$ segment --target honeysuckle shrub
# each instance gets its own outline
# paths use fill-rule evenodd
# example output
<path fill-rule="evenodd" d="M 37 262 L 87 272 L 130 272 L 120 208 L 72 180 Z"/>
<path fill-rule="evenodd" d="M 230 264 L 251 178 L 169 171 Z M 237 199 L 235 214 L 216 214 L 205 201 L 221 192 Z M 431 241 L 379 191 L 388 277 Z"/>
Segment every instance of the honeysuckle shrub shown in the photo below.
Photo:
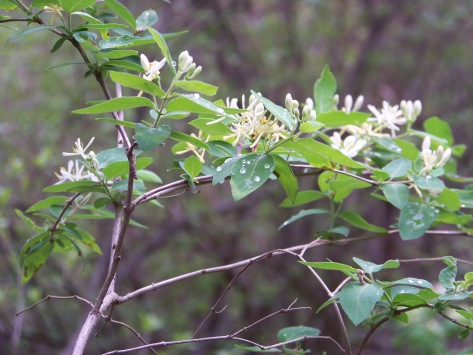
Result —
<path fill-rule="evenodd" d="M 44 188 L 45 198 L 32 204 L 26 211 L 15 211 L 33 232 L 18 255 L 23 283 L 27 283 L 41 268 L 52 253 L 76 252 L 81 257 L 84 249 L 102 254 L 95 237 L 76 223 L 76 219 L 109 219 L 112 226 L 110 268 L 77 341 L 74 354 L 84 353 L 92 328 L 102 319 L 108 319 L 105 311 L 157 287 L 155 283 L 121 296 L 115 292 L 115 278 L 128 225 L 144 227 L 132 218 L 135 208 L 142 205 L 152 208 L 167 206 L 161 200 L 186 191 L 197 191 L 202 184 L 229 184 L 234 201 L 242 199 L 272 180 L 277 180 L 287 196 L 279 207 L 296 209 L 295 215 L 280 224 L 279 230 L 304 218 L 329 220 L 328 228 L 310 235 L 313 239 L 297 256 L 327 291 L 328 298 L 319 311 L 330 305 L 340 306 L 354 326 L 363 324 L 372 328 L 359 348 L 361 353 L 373 331 L 392 318 L 407 324 L 409 311 L 427 307 L 459 327 L 459 338 L 467 338 L 472 328 L 473 313 L 468 302 L 472 292 L 473 272 L 458 275 L 457 259 L 451 255 L 441 258 L 446 265 L 436 281 L 407 276 L 397 280 L 377 279 L 373 274 L 400 266 L 398 259 L 379 264 L 353 257 L 353 266 L 329 260 L 307 261 L 303 252 L 312 247 L 349 241 L 354 231 L 377 235 L 397 235 L 406 241 L 437 233 L 471 236 L 473 197 L 470 178 L 457 175 L 456 160 L 464 154 L 466 146 L 455 143 L 449 124 L 438 117 L 422 117 L 421 101 L 381 102 L 364 105 L 364 97 L 347 95 L 340 104 L 336 80 L 329 66 L 325 66 L 307 97 L 295 98 L 288 92 L 273 101 L 251 88 L 237 98 L 217 98 L 218 87 L 198 79 L 204 70 L 188 51 L 172 54 L 166 42 L 181 33 L 162 34 L 152 27 L 158 19 L 156 11 L 146 10 L 136 18 L 124 5 L 115 0 L 95 1 L 41 0 L 29 2 L 0 0 L 2 30 L 13 32 L 8 41 L 21 41 L 21 37 L 40 31 L 48 31 L 58 38 L 50 52 L 57 52 L 67 41 L 73 45 L 86 66 L 85 77 L 94 76 L 106 96 L 72 112 L 117 128 L 117 144 L 105 150 L 94 151 L 94 143 L 102 137 L 79 137 L 71 150 L 57 157 L 58 163 L 57 182 Z M 241 330 L 220 339 L 235 340 L 244 351 L 272 350 L 289 354 L 303 352 L 306 339 L 321 338 L 319 329 L 303 326 L 282 328 L 274 346 L 265 346 L 237 337 Z M 387 226 L 361 217 L 360 211 L 346 208 L 345 203 L 355 191 L 395 207 L 400 212 Z M 161 183 L 166 170 L 155 166 L 153 157 L 163 153 L 163 144 L 173 144 L 174 170 L 179 172 L 181 179 L 167 184 Z M 339 271 L 347 277 L 333 293 L 316 273 L 318 269 Z M 299 189 L 299 179 L 318 174 L 316 186 L 308 191 Z M 111 83 L 129 89 L 130 95 L 113 97 L 108 88 Z M 195 131 L 188 135 L 178 128 L 177 120 L 185 121 Z M 146 108 L 146 115 L 135 122 L 130 115 L 137 108 Z M 155 45 L 154 57 L 141 52 L 142 45 Z M 28 22 L 28 28 L 19 30 L 6 23 Z M 342 348 L 351 353 L 348 337 Z M 422 130 L 413 127 L 419 118 L 422 122 Z M 325 207 L 310 208 L 315 201 Z M 21 11 L 26 18 L 14 18 Z M 290 247 L 283 252 L 295 253 Z"/>

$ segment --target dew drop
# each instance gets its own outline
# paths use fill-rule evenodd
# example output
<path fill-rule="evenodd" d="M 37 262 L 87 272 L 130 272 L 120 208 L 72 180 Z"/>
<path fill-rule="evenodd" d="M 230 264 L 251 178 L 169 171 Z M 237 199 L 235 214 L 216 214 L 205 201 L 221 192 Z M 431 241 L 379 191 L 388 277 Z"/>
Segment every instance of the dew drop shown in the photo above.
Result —
<path fill-rule="evenodd" d="M 221 114 L 225 112 L 224 111 L 222 108 L 218 108 L 217 111 L 217 112 Z"/>
<path fill-rule="evenodd" d="M 467 206 L 465 204 L 461 204 L 461 207 L 464 208 Z"/>
<path fill-rule="evenodd" d="M 260 177 L 259 176 L 255 176 L 254 180 L 255 182 L 259 182 L 260 181 Z"/>
<path fill-rule="evenodd" d="M 401 294 L 405 293 L 405 290 L 402 289 L 400 292 Z"/>
<path fill-rule="evenodd" d="M 219 165 L 216 169 L 216 171 L 220 172 L 222 169 L 221 165 L 220 167 Z"/>
<path fill-rule="evenodd" d="M 414 283 L 414 281 L 410 279 L 407 281 L 410 283 Z"/>
<path fill-rule="evenodd" d="M 193 97 L 197 99 L 201 98 L 199 97 L 201 96 L 197 93 L 193 94 Z"/>
<path fill-rule="evenodd" d="M 242 164 L 246 164 L 246 159 L 243 159 L 242 162 Z"/>
<path fill-rule="evenodd" d="M 242 174 L 245 174 L 246 172 L 246 170 L 243 166 L 240 170 L 241 175 Z"/>
<path fill-rule="evenodd" d="M 426 180 L 431 180 L 432 178 L 432 176 L 428 175 L 427 177 L 426 175 Z"/>
<path fill-rule="evenodd" d="M 174 61 L 172 61 L 172 66 L 175 67 L 176 67 L 176 62 Z"/>
<path fill-rule="evenodd" d="M 418 284 L 422 284 L 423 282 L 420 280 L 417 281 Z"/>
<path fill-rule="evenodd" d="M 264 166 L 265 169 L 269 169 L 270 168 L 270 164 L 266 163 Z"/>

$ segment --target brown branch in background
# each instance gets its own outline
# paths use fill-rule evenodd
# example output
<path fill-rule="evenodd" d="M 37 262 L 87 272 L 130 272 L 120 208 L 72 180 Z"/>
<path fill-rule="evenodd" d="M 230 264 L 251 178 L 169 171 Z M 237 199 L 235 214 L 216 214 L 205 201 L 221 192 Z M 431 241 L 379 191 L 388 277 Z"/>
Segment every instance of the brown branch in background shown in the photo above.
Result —
<path fill-rule="evenodd" d="M 66 201 L 66 203 L 61 212 L 57 218 L 54 224 L 51 228 L 52 233 L 53 232 L 57 230 L 58 228 L 59 223 L 61 222 L 62 218 L 69 207 L 72 206 L 73 202 L 81 195 L 80 191 L 79 193 L 77 193 L 72 197 Z"/>

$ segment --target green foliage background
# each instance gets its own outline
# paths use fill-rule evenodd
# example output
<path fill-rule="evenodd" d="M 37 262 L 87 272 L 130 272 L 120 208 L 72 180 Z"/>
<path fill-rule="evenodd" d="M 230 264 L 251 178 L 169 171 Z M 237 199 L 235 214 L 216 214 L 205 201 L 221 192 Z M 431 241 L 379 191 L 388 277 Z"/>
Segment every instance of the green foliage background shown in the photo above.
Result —
<path fill-rule="evenodd" d="M 425 119 L 435 113 L 452 125 L 456 142 L 470 145 L 473 87 L 470 79 L 472 71 L 473 3 L 467 0 L 452 2 L 445 0 L 392 1 L 358 0 L 347 2 L 337 1 L 175 0 L 170 4 L 152 1 L 123 1 L 135 15 L 148 8 L 156 9 L 160 18 L 157 27 L 162 33 L 189 30 L 189 34 L 169 41 L 172 52 L 187 50 L 204 69 L 202 79 L 220 86 L 219 97 L 238 97 L 252 89 L 282 103 L 287 91 L 300 100 L 311 95 L 313 83 L 327 62 L 336 76 L 341 96 L 364 94 L 366 102 L 379 105 L 383 98 L 395 104 L 402 99 L 422 100 Z M 56 181 L 53 172 L 59 170 L 58 158 L 79 137 L 86 141 L 93 135 L 98 150 L 114 143 L 113 129 L 70 113 L 90 100 L 101 96 L 93 79 L 82 80 L 85 67 L 76 65 L 44 70 L 57 64 L 77 61 L 74 49 L 64 47 L 56 55 L 48 54 L 56 39 L 42 32 L 2 45 L 0 75 L 0 235 L 0 284 L 0 352 L 47 354 L 52 353 L 69 353 L 72 339 L 87 311 L 83 305 L 70 301 L 49 301 L 17 318 L 14 313 L 48 294 L 94 297 L 107 266 L 107 259 L 93 255 L 87 256 L 85 266 L 74 255 L 54 256 L 27 286 L 19 287 L 18 252 L 29 234 L 12 210 L 24 210 L 42 197 L 41 188 Z M 236 204 L 231 197 L 228 184 L 215 187 L 203 186 L 200 194 L 183 196 L 167 201 L 165 209 L 142 209 L 136 218 L 151 229 L 133 229 L 124 253 L 119 292 L 125 292 L 143 285 L 200 268 L 233 262 L 268 250 L 309 241 L 315 232 L 325 227 L 323 218 L 306 219 L 277 232 L 277 227 L 295 212 L 285 209 L 274 210 L 272 201 L 283 201 L 284 195 L 272 183 Z M 297 297 L 299 305 L 310 305 L 315 309 L 326 300 L 326 296 L 292 257 L 286 256 L 256 264 L 242 275 L 224 300 L 228 308 L 205 324 L 199 335 L 225 334 L 268 313 L 286 307 Z M 125 316 L 148 338 L 169 340 L 190 337 L 235 273 L 205 276 L 149 294 L 117 311 L 116 317 Z M 380 263 L 393 258 L 432 257 L 451 254 L 469 259 L 463 241 L 434 236 L 404 243 L 393 236 L 358 246 L 321 248 L 310 252 L 310 260 L 331 260 L 350 263 L 351 255 Z M 379 332 L 370 345 L 371 352 L 434 354 L 454 353 L 469 343 L 456 340 L 456 332 L 440 320 L 423 313 L 420 317 L 433 326 L 423 329 L 414 324 L 416 331 L 407 331 L 404 326 L 391 326 Z M 303 324 L 321 329 L 324 334 L 336 334 L 331 313 L 326 311 L 319 314 L 304 312 L 281 315 L 248 334 L 261 342 L 273 343 L 278 330 L 286 326 Z M 347 203 L 381 226 L 393 221 L 391 206 L 370 204 L 355 194 Z M 442 266 L 440 262 L 404 266 L 399 272 L 434 280 Z M 206 354 L 233 348 L 231 344 L 218 343 L 171 348 L 168 353 Z M 127 347 L 136 340 L 127 332 L 106 326 L 102 338 L 115 342 L 107 347 Z M 108 249 L 105 236 L 111 231 L 107 222 L 96 222 L 91 231 L 104 251 Z M 310 348 L 316 353 L 337 351 L 330 343 L 317 342 Z M 458 171 L 464 175 L 473 173 L 466 154 Z M 153 156 L 163 170 L 171 167 L 171 162 L 164 156 Z M 301 189 L 313 187 L 317 180 L 303 180 Z M 91 340 L 92 353 L 101 352 L 100 343 Z M 410 345 L 399 340 L 402 334 L 409 334 Z M 2 29 L 0 39 L 3 44 L 10 33 Z M 151 46 L 147 53 L 150 58 L 159 55 Z M 393 329 L 400 330 L 399 336 L 392 337 Z M 425 342 L 425 347 L 414 346 L 421 340 Z M 329 285 L 334 286 L 341 280 L 335 279 Z M 356 337 L 357 329 L 348 329 Z M 21 331 L 21 341 L 14 338 Z"/>

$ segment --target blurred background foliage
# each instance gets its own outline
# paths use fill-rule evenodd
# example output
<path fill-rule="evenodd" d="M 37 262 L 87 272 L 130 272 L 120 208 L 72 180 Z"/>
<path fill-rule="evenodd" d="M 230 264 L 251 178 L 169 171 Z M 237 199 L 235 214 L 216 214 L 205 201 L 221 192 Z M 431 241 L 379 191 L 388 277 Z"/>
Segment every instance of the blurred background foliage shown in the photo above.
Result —
<path fill-rule="evenodd" d="M 379 107 L 383 99 L 393 104 L 403 99 L 421 99 L 424 109 L 419 124 L 430 116 L 437 115 L 452 125 L 456 142 L 470 145 L 473 87 L 471 79 L 473 71 L 473 3 L 469 0 L 401 0 L 393 1 L 371 0 L 332 1 L 325 0 L 271 1 L 243 0 L 175 0 L 171 1 L 122 1 L 137 15 L 148 8 L 154 8 L 159 14 L 158 30 L 164 33 L 188 30 L 188 34 L 168 41 L 175 58 L 182 50 L 188 50 L 197 64 L 203 66 L 202 80 L 220 86 L 218 98 L 239 97 L 253 89 L 281 104 L 287 92 L 300 101 L 311 96 L 314 83 L 325 64 L 329 64 L 337 79 L 340 94 L 365 95 L 365 102 Z M 115 134 L 110 126 L 70 114 L 71 110 L 84 107 L 86 101 L 103 97 L 92 77 L 81 80 L 86 70 L 82 64 L 44 70 L 62 63 L 80 61 L 73 47 L 64 46 L 58 53 L 49 53 L 57 38 L 43 31 L 5 44 L 12 31 L 3 28 L 0 32 L 0 157 L 2 164 L 0 175 L 0 283 L 0 353 L 67 354 L 88 310 L 86 306 L 73 301 L 48 301 L 18 317 L 14 313 L 48 295 L 78 295 L 94 300 L 107 266 L 107 258 L 86 254 L 84 263 L 75 255 L 53 256 L 31 282 L 20 288 L 17 255 L 30 233 L 15 214 L 14 209 L 24 210 L 44 196 L 40 189 L 56 182 L 53 172 L 68 163 L 60 154 L 69 150 L 78 136 L 86 142 L 93 136 L 97 137 L 92 149 L 99 151 L 113 145 Z M 278 226 L 299 209 L 274 209 L 284 196 L 276 182 L 269 184 L 236 204 L 232 199 L 227 185 L 203 186 L 198 194 L 188 194 L 162 201 L 165 208 L 149 207 L 140 209 L 136 218 L 150 229 L 132 228 L 127 239 L 118 281 L 118 293 L 125 293 L 147 284 L 201 268 L 231 263 L 269 250 L 307 242 L 326 225 L 320 217 L 303 219 L 277 233 Z M 297 305 L 318 308 L 328 297 L 294 257 L 283 256 L 258 263 L 240 276 L 221 304 L 228 306 L 223 312 L 212 316 L 199 331 L 198 336 L 227 334 L 291 303 L 297 298 Z M 131 324 L 149 341 L 190 338 L 236 272 L 229 272 L 204 276 L 161 289 L 117 308 L 113 317 Z M 398 324 L 388 325 L 373 337 L 365 354 L 453 354 L 472 344 L 472 340 L 458 341 L 459 330 L 424 311 L 418 311 L 410 326 Z M 319 248 L 306 254 L 309 261 L 329 259 L 349 263 L 352 256 L 379 263 L 391 258 L 436 257 L 446 255 L 470 258 L 464 239 L 427 236 L 416 241 L 401 242 L 397 235 L 363 243 Z M 322 333 L 342 341 L 332 311 L 328 308 L 318 314 L 313 311 L 282 314 L 248 331 L 247 336 L 261 343 L 275 343 L 277 331 L 283 327 L 301 324 L 321 329 Z M 89 354 L 137 345 L 138 341 L 130 332 L 108 324 L 90 344 Z M 367 198 L 355 194 L 346 201 L 346 209 L 362 210 L 369 222 L 385 226 L 395 222 L 395 209 L 381 203 L 375 204 Z M 239 354 L 230 343 L 221 342 L 166 348 L 168 354 Z M 426 262 L 406 265 L 385 277 L 417 276 L 435 281 L 442 264 Z M 168 147 L 153 155 L 157 171 L 166 183 L 176 177 L 166 172 L 172 165 Z M 111 226 L 106 220 L 87 224 L 105 253 Z M 315 354 L 339 352 L 329 341 L 319 340 L 305 344 Z M 354 327 L 347 323 L 354 347 L 359 344 L 367 329 Z M 459 172 L 464 175 L 473 174 L 468 151 L 459 163 Z M 151 46 L 143 48 L 150 59 L 161 59 L 158 50 Z M 315 176 L 301 181 L 301 189 L 314 188 L 317 180 Z M 332 288 L 341 281 L 324 272 L 320 273 Z M 181 128 L 193 132 L 182 122 L 176 122 Z M 134 118 L 137 122 L 144 112 L 136 112 Z M 350 237 L 363 236 L 352 229 Z"/>

